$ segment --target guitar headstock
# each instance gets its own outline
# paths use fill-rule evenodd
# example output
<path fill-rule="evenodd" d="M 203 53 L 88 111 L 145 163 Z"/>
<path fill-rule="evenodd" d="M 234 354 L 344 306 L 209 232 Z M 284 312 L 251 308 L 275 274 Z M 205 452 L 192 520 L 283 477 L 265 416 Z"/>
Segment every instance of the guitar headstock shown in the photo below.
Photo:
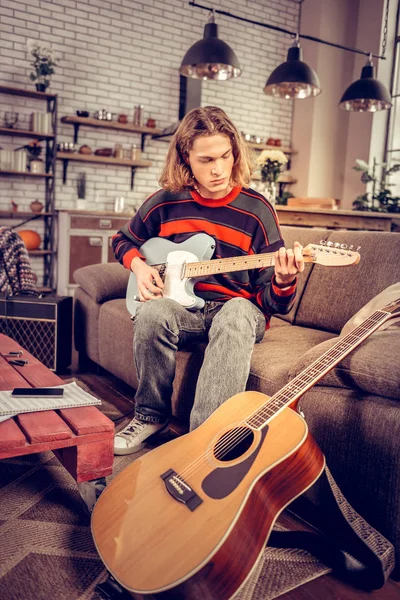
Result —
<path fill-rule="evenodd" d="M 303 248 L 302 252 L 305 262 L 310 262 L 322 265 L 335 267 L 356 265 L 361 259 L 359 252 L 352 250 L 353 246 L 348 248 L 346 244 L 342 244 L 329 242 L 321 242 L 321 245 L 313 244 L 309 244 Z"/>

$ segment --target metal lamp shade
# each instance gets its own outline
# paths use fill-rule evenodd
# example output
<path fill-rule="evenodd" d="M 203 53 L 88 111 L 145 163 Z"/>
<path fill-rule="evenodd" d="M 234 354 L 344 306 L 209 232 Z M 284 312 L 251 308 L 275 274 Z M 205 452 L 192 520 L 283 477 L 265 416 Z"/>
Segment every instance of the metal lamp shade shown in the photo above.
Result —
<path fill-rule="evenodd" d="M 360 79 L 350 85 L 344 93 L 340 101 L 340 107 L 346 110 L 360 112 L 374 112 L 388 109 L 392 106 L 391 97 L 384 85 L 373 77 L 373 66 L 371 62 L 363 67 Z"/>
<path fill-rule="evenodd" d="M 268 79 L 264 88 L 264 92 L 269 95 L 282 98 L 289 99 L 295 98 L 302 99 L 312 96 L 316 96 L 321 93 L 320 83 L 317 75 L 314 70 L 302 61 L 302 51 L 300 47 L 296 46 L 288 49 L 287 61 L 278 66 L 271 74 Z"/>
<path fill-rule="evenodd" d="M 204 30 L 204 35 L 203 39 L 197 42 L 189 49 L 184 57 L 179 71 L 182 75 L 196 79 L 211 80 L 227 80 L 231 78 L 238 77 L 242 71 L 238 60 L 232 49 L 224 42 L 218 38 L 218 26 L 214 23 L 206 23 Z"/>

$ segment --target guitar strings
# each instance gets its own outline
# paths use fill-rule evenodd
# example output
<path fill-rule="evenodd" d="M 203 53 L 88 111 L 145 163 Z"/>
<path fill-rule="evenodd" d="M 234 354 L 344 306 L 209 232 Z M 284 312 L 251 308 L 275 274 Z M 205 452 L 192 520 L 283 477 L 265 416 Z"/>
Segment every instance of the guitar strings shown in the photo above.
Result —
<path fill-rule="evenodd" d="M 244 420 L 239 423 L 230 431 L 226 437 L 222 436 L 217 442 L 215 446 L 216 453 L 212 448 L 207 450 L 179 473 L 178 477 L 185 475 L 185 477 L 191 476 L 198 468 L 204 460 L 213 456 L 220 460 L 230 451 L 234 448 L 250 434 L 248 433 L 254 431 L 248 427 L 248 421 L 255 417 L 262 418 L 263 412 L 278 409 L 268 416 L 267 420 L 263 419 L 265 427 L 269 419 L 275 417 L 279 410 L 284 408 L 296 399 L 296 395 L 300 392 L 295 388 L 300 384 L 305 384 L 310 383 L 309 378 L 313 379 L 324 371 L 330 362 L 340 357 L 343 351 L 341 347 L 351 345 L 358 340 L 361 343 L 363 335 L 373 333 L 368 331 L 372 325 L 375 329 L 381 324 L 382 316 L 384 321 L 387 317 L 387 313 L 377 312 L 379 314 L 374 313 L 367 320 L 354 330 L 348 334 L 324 355 L 315 361 L 300 374 L 255 411 Z M 291 394 L 295 393 L 292 398 L 284 396 L 287 392 Z M 285 399 L 286 403 L 282 405 L 278 404 Z M 328 361 L 324 364 L 320 361 Z M 357 335 L 362 332 L 361 336 Z M 363 331 L 366 327 L 367 331 Z"/>
<path fill-rule="evenodd" d="M 267 415 L 270 419 L 278 413 L 272 410 L 282 408 L 286 405 L 275 404 L 283 399 L 289 403 L 295 401 L 295 396 L 291 398 L 284 395 L 288 392 L 292 395 L 294 391 L 296 395 L 300 391 L 296 389 L 299 384 L 310 383 L 309 378 L 314 378 L 314 371 L 316 376 L 321 374 L 325 369 L 328 363 L 342 354 L 342 350 L 338 347 L 334 347 L 326 355 L 315 361 L 301 374 L 289 383 L 266 403 L 260 407 L 251 415 L 245 420 L 237 424 L 230 434 L 220 439 L 215 446 L 216 452 L 216 458 L 221 458 L 247 436 L 251 430 L 246 426 L 251 419 L 258 415 L 258 419 L 262 417 L 263 412 L 268 411 L 272 413 Z M 203 458 L 210 458 L 215 453 L 209 450 L 202 456 L 198 457 L 192 464 L 187 466 L 181 474 L 191 472 Z M 360 339 L 351 332 L 339 343 L 340 347 L 344 345 L 344 340 L 351 343 Z M 319 371 L 316 370 L 315 363 L 320 363 L 321 360 L 328 361 L 324 364 L 317 364 Z M 237 435 L 237 430 L 242 426 L 242 432 Z M 268 422 L 263 418 L 265 424 Z"/>

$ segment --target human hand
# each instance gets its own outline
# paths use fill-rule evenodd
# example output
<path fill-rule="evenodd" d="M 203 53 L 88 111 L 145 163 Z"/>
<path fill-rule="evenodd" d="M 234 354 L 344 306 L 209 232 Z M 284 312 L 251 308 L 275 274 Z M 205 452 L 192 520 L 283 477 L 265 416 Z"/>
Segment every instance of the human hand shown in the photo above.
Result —
<path fill-rule="evenodd" d="M 130 268 L 136 277 L 140 302 L 145 302 L 149 300 L 162 298 L 162 288 L 164 288 L 164 284 L 156 268 L 147 265 L 140 257 L 136 257 L 132 260 Z"/>
<path fill-rule="evenodd" d="M 288 287 L 293 281 L 296 275 L 304 270 L 304 259 L 302 255 L 302 246 L 299 242 L 295 242 L 293 249 L 280 248 L 275 254 L 275 279 L 277 284 L 281 287 Z"/>

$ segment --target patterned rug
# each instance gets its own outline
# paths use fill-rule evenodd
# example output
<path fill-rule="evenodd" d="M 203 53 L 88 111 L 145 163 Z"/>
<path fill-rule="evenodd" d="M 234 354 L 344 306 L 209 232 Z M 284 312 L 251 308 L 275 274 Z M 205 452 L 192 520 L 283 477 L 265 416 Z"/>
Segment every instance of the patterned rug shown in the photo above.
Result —
<path fill-rule="evenodd" d="M 75 482 L 50 451 L 38 454 L 0 461 L 0 598 L 6 600 L 103 600 L 104 596 L 94 588 L 107 579 L 107 574 L 93 544 L 90 528 L 90 521 L 77 489 Z M 235 596 L 235 600 L 270 600 L 328 572 L 328 568 L 305 551 L 266 548 L 257 566 L 243 589 Z M 116 457 L 113 477 L 132 461 L 132 456 Z M 103 409 L 115 419 L 115 410 L 104 402 Z M 88 391 L 87 386 L 79 384 Z"/>

